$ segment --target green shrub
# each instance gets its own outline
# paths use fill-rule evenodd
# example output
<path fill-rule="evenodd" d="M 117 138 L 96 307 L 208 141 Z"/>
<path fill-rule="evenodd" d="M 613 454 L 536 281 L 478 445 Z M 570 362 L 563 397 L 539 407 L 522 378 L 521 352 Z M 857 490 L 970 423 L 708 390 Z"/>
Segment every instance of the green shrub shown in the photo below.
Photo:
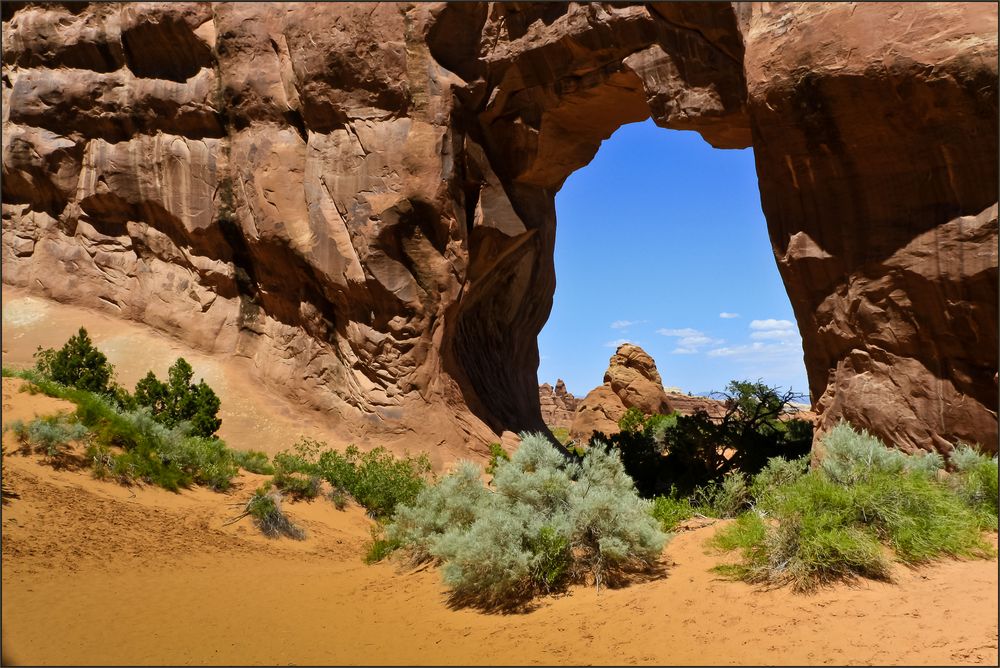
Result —
<path fill-rule="evenodd" d="M 113 390 L 113 382 L 114 370 L 104 354 L 94 347 L 86 330 L 82 326 L 76 335 L 72 336 L 60 350 L 49 349 L 43 350 L 39 347 L 35 355 L 37 371 L 42 375 L 60 384 L 100 394 L 110 394 Z"/>
<path fill-rule="evenodd" d="M 909 456 L 906 465 L 906 470 L 915 472 L 929 478 L 936 477 L 940 471 L 944 470 L 945 466 L 945 461 L 941 454 L 935 451 L 930 452 L 925 451 Z"/>
<path fill-rule="evenodd" d="M 348 502 L 348 494 L 343 490 L 339 488 L 335 488 L 329 493 L 329 498 L 336 508 L 338 510 L 342 511 L 346 509 Z"/>
<path fill-rule="evenodd" d="M 95 478 L 102 480 L 112 477 L 115 465 L 115 454 L 105 445 L 91 441 L 88 445 L 86 451 L 86 457 L 90 462 L 92 473 Z"/>
<path fill-rule="evenodd" d="M 303 438 L 289 450 L 283 451 L 273 456 L 274 484 L 285 492 L 297 498 L 314 498 L 320 492 L 320 481 L 325 479 L 334 490 L 348 493 L 376 519 L 390 518 L 398 504 L 412 502 L 425 484 L 424 479 L 431 469 L 427 456 L 396 458 L 382 446 L 363 454 L 355 445 L 348 446 L 343 453 L 327 448 L 325 443 L 307 438 Z"/>
<path fill-rule="evenodd" d="M 621 432 L 632 433 L 643 432 L 645 425 L 645 414 L 639 409 L 635 407 L 629 407 L 624 414 L 618 421 L 618 427 Z"/>
<path fill-rule="evenodd" d="M 983 463 L 991 461 L 996 461 L 996 457 L 992 458 L 985 454 L 975 447 L 960 442 L 952 451 L 949 456 L 949 462 L 952 468 L 958 473 L 962 473 L 975 468 Z"/>
<path fill-rule="evenodd" d="M 887 580 L 891 571 L 882 545 L 888 547 L 897 560 L 907 564 L 921 564 L 944 556 L 965 557 L 987 556 L 993 551 L 980 536 L 981 523 L 975 512 L 946 485 L 939 482 L 925 455 L 910 456 L 888 449 L 870 436 L 841 424 L 829 433 L 825 442 L 830 462 L 806 473 L 798 473 L 802 463 L 770 464 L 751 485 L 756 507 L 717 534 L 713 542 L 718 548 L 741 551 L 742 561 L 723 570 L 746 581 L 774 585 L 788 584 L 802 591 L 834 580 L 864 577 Z"/>
<path fill-rule="evenodd" d="M 906 464 L 906 455 L 899 450 L 887 448 L 879 439 L 869 434 L 866 430 L 856 431 L 844 421 L 840 421 L 821 439 L 825 449 L 820 465 L 827 477 L 834 482 L 844 485 L 852 485 L 878 473 L 897 474 L 902 472 Z"/>
<path fill-rule="evenodd" d="M 571 440 L 569 428 L 563 427 L 549 427 L 550 430 L 554 438 L 561 444 L 565 446 L 569 445 Z"/>
<path fill-rule="evenodd" d="M 322 477 L 335 489 L 342 489 L 350 493 L 355 488 L 357 481 L 357 462 L 361 452 L 355 446 L 349 445 L 343 453 L 335 450 L 325 448 L 319 456 L 317 469 Z"/>
<path fill-rule="evenodd" d="M 698 512 L 687 497 L 681 498 L 672 495 L 655 497 L 652 501 L 651 515 L 660 523 L 661 529 L 665 532 L 673 531 L 679 524 L 691 518 Z"/>
<path fill-rule="evenodd" d="M 289 520 L 281 509 L 281 495 L 268 484 L 257 489 L 252 497 L 248 501 L 242 514 L 230 522 L 236 521 L 247 515 L 251 516 L 255 524 L 267 537 L 274 538 L 285 536 L 297 540 L 304 540 L 305 532 Z"/>
<path fill-rule="evenodd" d="M 798 459 L 788 460 L 781 457 L 770 458 L 765 467 L 753 477 L 749 489 L 750 496 L 754 504 L 767 503 L 766 497 L 775 491 L 794 482 L 806 474 L 809 467 L 809 457 L 802 457 Z"/>
<path fill-rule="evenodd" d="M 225 491 L 238 471 L 232 453 L 221 440 L 193 435 L 191 423 L 181 421 L 170 427 L 157 420 L 146 406 L 131 411 L 120 408 L 112 396 L 68 386 L 54 381 L 35 370 L 11 373 L 30 382 L 29 391 L 40 391 L 48 395 L 68 400 L 76 404 L 75 418 L 90 434 L 87 456 L 93 466 L 95 477 L 112 478 L 124 484 L 142 481 L 173 491 L 197 483 Z M 125 452 L 113 453 L 112 447 L 122 448 Z"/>
<path fill-rule="evenodd" d="M 165 439 L 157 451 L 159 458 L 166 464 L 173 464 L 189 475 L 194 482 L 211 488 L 217 491 L 224 491 L 230 487 L 232 479 L 238 474 L 238 467 L 231 452 L 220 439 L 189 436 L 181 439 Z"/>
<path fill-rule="evenodd" d="M 371 538 L 364 560 L 368 564 L 373 564 L 386 558 L 400 547 L 400 543 L 397 539 L 389 538 L 386 535 L 384 526 L 380 523 L 376 523 L 370 530 Z"/>
<path fill-rule="evenodd" d="M 415 457 L 408 456 L 398 459 L 382 446 L 362 454 L 355 446 L 349 446 L 343 454 L 332 450 L 325 451 L 319 456 L 318 467 L 320 475 L 330 483 L 332 487 L 345 490 L 375 518 L 390 518 L 398 505 L 413 502 L 425 485 L 424 477 L 432 470 L 426 454 Z"/>
<path fill-rule="evenodd" d="M 466 531 L 476 519 L 481 508 L 488 502 L 489 492 L 482 484 L 479 466 L 467 461 L 460 461 L 453 472 L 440 479 L 436 485 L 427 486 L 421 490 L 411 504 L 400 505 L 387 529 L 389 539 L 406 546 L 411 560 L 416 564 L 432 559 L 431 546 L 447 530 Z"/>
<path fill-rule="evenodd" d="M 695 505 L 707 509 L 707 514 L 718 518 L 730 518 L 734 517 L 747 508 L 751 500 L 750 491 L 744 474 L 739 471 L 733 471 L 726 475 L 721 481 L 715 481 L 695 490 L 692 495 L 692 499 Z"/>
<path fill-rule="evenodd" d="M 955 470 L 948 479 L 949 487 L 954 490 L 960 499 L 975 513 L 982 528 L 996 531 L 998 524 L 998 461 L 996 457 L 991 458 L 970 446 L 963 444 L 956 447 L 950 455 L 950 462 Z"/>
<path fill-rule="evenodd" d="M 490 608 L 516 607 L 538 592 L 556 590 L 573 581 L 614 582 L 630 571 L 649 567 L 662 549 L 665 538 L 650 513 L 650 503 L 639 498 L 617 455 L 598 443 L 587 450 L 581 463 L 570 462 L 540 434 L 525 435 L 519 448 L 509 461 L 498 459 L 491 489 L 481 482 L 479 468 L 465 461 L 435 485 L 420 492 L 412 504 L 401 506 L 387 530 L 387 538 L 398 542 L 414 561 L 433 559 L 443 564 L 442 574 L 455 602 Z"/>
<path fill-rule="evenodd" d="M 318 475 L 311 475 L 295 472 L 289 472 L 278 468 L 275 473 L 273 479 L 274 485 L 294 500 L 313 499 L 319 495 L 321 486 L 321 480 Z"/>
<path fill-rule="evenodd" d="M 274 474 L 274 469 L 267 454 L 261 451 L 247 450 L 233 450 L 232 455 L 235 463 L 241 468 L 249 472 L 266 475 L 270 475 Z"/>
<path fill-rule="evenodd" d="M 187 429 L 192 435 L 210 437 L 219 429 L 222 420 L 217 417 L 220 406 L 220 401 L 214 391 L 201 379 L 198 384 L 192 384 L 193 370 L 184 358 L 178 358 L 168 371 L 168 379 L 166 383 L 160 381 L 152 371 L 137 383 L 134 395 L 134 400 L 138 406 L 148 408 L 155 419 L 171 429 L 187 422 Z"/>
<path fill-rule="evenodd" d="M 63 414 L 54 415 L 38 417 L 27 423 L 20 420 L 12 422 L 9 427 L 19 441 L 26 450 L 33 450 L 41 452 L 51 459 L 59 459 L 65 454 L 70 442 L 83 440 L 89 432 L 84 425 Z"/>
<path fill-rule="evenodd" d="M 274 455 L 272 459 L 274 471 L 273 484 L 294 499 L 312 499 L 317 497 L 320 491 L 321 471 L 318 460 L 322 443 L 308 438 L 303 438 L 293 446 L 291 450 L 285 450 Z"/>
<path fill-rule="evenodd" d="M 509 461 L 510 457 L 499 442 L 491 442 L 489 445 L 490 453 L 490 457 L 487 465 L 485 469 L 485 473 L 492 476 L 495 472 L 497 466 L 497 462 L 501 460 Z"/>
<path fill-rule="evenodd" d="M 759 381 L 731 381 L 723 393 L 717 393 L 725 412 L 719 416 L 711 416 L 702 410 L 690 415 L 645 415 L 636 408 L 629 409 L 619 421 L 619 433 L 610 437 L 595 433 L 593 440 L 607 442 L 618 451 L 640 494 L 648 498 L 666 493 L 672 487 L 685 495 L 723 481 L 727 474 L 738 471 L 749 477 L 760 471 L 771 457 L 795 458 L 809 453 L 812 440 L 812 423 L 789 417 L 788 411 L 795 394 L 768 386 Z"/>
<path fill-rule="evenodd" d="M 353 497 L 372 514 L 378 518 L 390 518 L 398 505 L 412 503 L 425 485 L 425 478 L 431 471 L 430 461 L 424 453 L 416 457 L 406 456 L 399 460 L 383 448 L 379 447 L 360 455 L 357 461 L 357 476 L 353 487 L 349 489 Z"/>

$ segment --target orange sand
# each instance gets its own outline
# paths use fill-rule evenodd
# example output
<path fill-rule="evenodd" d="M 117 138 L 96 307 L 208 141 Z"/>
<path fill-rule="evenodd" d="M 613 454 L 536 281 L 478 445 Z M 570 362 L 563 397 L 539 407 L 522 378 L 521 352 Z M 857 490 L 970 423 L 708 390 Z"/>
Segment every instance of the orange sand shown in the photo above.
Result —
<path fill-rule="evenodd" d="M 240 444 L 239 448 L 260 450 L 273 454 L 290 446 L 303 435 L 323 440 L 334 446 L 346 445 L 317 413 L 268 390 L 252 376 L 252 363 L 248 358 L 233 357 L 222 360 L 192 348 L 145 325 L 119 319 L 89 309 L 44 299 L 5 285 L 3 289 L 3 332 L 2 353 L 3 365 L 15 368 L 28 368 L 34 365 L 33 355 L 38 347 L 59 348 L 83 325 L 97 346 L 115 367 L 117 380 L 129 390 L 151 369 L 162 379 L 177 357 L 184 357 L 193 367 L 196 381 L 203 377 L 222 399 L 220 436 L 225 440 Z"/>
<path fill-rule="evenodd" d="M 246 520 L 224 527 L 263 476 L 243 475 L 228 495 L 197 489 L 175 494 L 151 487 L 130 489 L 92 479 L 85 470 L 53 470 L 37 457 L 13 454 L 5 458 L 5 482 L 20 496 L 2 508 L 3 662 L 42 664 L 833 664 L 997 664 L 997 561 L 947 561 L 920 570 L 897 569 L 894 584 L 863 582 L 855 586 L 837 586 L 813 595 L 798 595 L 785 590 L 762 592 L 743 584 L 721 580 L 708 570 L 720 557 L 705 553 L 704 542 L 717 527 L 702 527 L 678 535 L 664 550 L 665 577 L 617 590 L 574 589 L 567 595 L 546 598 L 526 614 L 494 615 L 450 607 L 436 568 L 403 569 L 393 564 L 365 565 L 361 560 L 371 523 L 357 505 L 340 512 L 324 499 L 285 505 L 290 517 L 308 531 L 305 542 L 266 539 Z M 21 381 L 3 379 L 3 422 L 72 408 L 61 401 L 16 391 Z M 15 446 L 9 432 L 3 436 L 8 452 Z"/>

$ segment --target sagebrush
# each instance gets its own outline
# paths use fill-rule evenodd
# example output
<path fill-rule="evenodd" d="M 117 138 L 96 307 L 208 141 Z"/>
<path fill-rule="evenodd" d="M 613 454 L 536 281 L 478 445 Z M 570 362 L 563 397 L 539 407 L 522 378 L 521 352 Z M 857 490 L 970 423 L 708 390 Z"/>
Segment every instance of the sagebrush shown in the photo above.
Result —
<path fill-rule="evenodd" d="M 639 497 L 618 456 L 601 444 L 592 444 L 579 463 L 569 461 L 540 434 L 522 435 L 521 445 L 509 461 L 497 457 L 491 486 L 483 484 L 481 468 L 465 461 L 436 484 L 421 491 L 412 504 L 401 506 L 387 529 L 387 540 L 397 542 L 413 561 L 433 560 L 441 563 L 443 576 L 455 602 L 490 608 L 516 606 L 537 593 L 561 589 L 571 582 L 593 581 L 597 586 L 619 582 L 629 572 L 647 569 L 654 564 L 666 539 L 650 512 L 651 503 Z"/>

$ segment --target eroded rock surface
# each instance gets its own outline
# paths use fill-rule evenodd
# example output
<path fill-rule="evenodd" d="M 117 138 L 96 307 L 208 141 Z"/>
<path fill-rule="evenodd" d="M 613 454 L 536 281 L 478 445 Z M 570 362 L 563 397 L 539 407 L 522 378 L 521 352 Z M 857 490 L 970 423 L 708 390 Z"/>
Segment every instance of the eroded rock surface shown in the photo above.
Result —
<path fill-rule="evenodd" d="M 726 413 L 726 405 L 712 398 L 689 396 L 681 393 L 665 391 L 655 362 L 650 355 L 637 345 L 627 343 L 619 346 L 610 359 L 602 384 L 590 392 L 580 402 L 570 428 L 570 437 L 578 442 L 584 443 L 589 441 L 595 431 L 611 435 L 619 432 L 618 422 L 631 407 L 641 411 L 644 415 L 678 413 L 689 415 L 701 410 L 713 417 L 720 417 Z"/>
<path fill-rule="evenodd" d="M 960 438 L 997 447 L 997 10 L 995 4 L 601 4 L 7 3 L 3 3 L 3 282 L 149 324 L 213 353 L 249 356 L 265 384 L 325 412 L 346 430 L 411 434 L 421 450 L 479 448 L 501 431 L 543 428 L 537 387 L 537 335 L 549 313 L 554 285 L 555 192 L 618 126 L 651 116 L 662 127 L 695 130 L 720 149 L 754 146 L 763 203 L 775 254 L 802 333 L 813 401 L 825 426 L 843 417 L 907 448 L 948 448 Z"/>
<path fill-rule="evenodd" d="M 636 408 L 646 415 L 657 413 L 668 414 L 674 410 L 668 401 L 660 375 L 652 358 L 639 346 L 627 343 L 619 346 L 610 359 L 602 384 L 587 394 L 578 407 L 570 432 L 571 438 L 580 442 L 587 442 L 595 431 L 611 434 L 618 433 L 618 422 L 628 409 Z"/>

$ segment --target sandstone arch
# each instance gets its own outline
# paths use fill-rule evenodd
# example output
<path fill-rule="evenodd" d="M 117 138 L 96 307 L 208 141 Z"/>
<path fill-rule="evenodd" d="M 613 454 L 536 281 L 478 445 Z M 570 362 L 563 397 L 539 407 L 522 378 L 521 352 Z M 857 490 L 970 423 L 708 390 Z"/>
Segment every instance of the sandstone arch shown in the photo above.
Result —
<path fill-rule="evenodd" d="M 664 127 L 698 130 L 715 147 L 754 146 L 762 200 L 775 255 L 802 333 L 811 391 L 826 425 L 843 416 L 907 448 L 947 448 L 959 438 L 997 447 L 997 11 L 994 5 L 950 4 L 774 5 L 769 3 L 272 5 L 139 3 L 80 7 L 4 3 L 3 281 L 58 299 L 79 302 L 153 325 L 210 351 L 250 356 L 264 380 L 330 413 L 355 433 L 386 433 L 458 453 L 500 431 L 539 427 L 536 337 L 552 305 L 555 191 L 619 125 L 651 116 Z M 190 45 L 182 62 L 173 57 L 176 44 Z"/>

